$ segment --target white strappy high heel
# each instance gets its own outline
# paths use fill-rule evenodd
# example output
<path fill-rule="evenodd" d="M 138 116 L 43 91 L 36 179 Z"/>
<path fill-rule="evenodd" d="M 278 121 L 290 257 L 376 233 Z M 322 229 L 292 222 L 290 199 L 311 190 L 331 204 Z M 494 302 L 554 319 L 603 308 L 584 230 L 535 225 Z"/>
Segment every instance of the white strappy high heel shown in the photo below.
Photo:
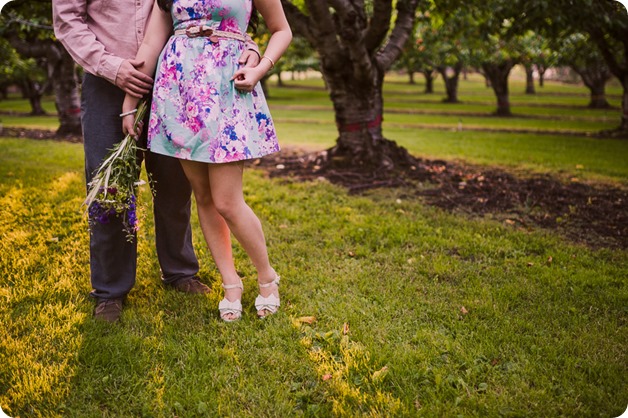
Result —
<path fill-rule="evenodd" d="M 230 301 L 225 297 L 220 301 L 219 306 L 220 318 L 226 322 L 232 322 L 241 319 L 242 309 L 241 298 L 234 301 Z M 241 278 L 238 284 L 229 285 L 221 284 L 225 290 L 239 288 L 243 290 L 243 284 Z M 224 316 L 229 314 L 235 315 L 233 318 L 227 318 Z"/>
<path fill-rule="evenodd" d="M 260 294 L 256 297 L 255 302 L 255 307 L 258 312 L 258 317 L 263 318 L 270 315 L 275 314 L 278 310 L 280 306 L 280 298 L 272 293 L 268 296 L 264 297 Z M 268 288 L 275 284 L 278 288 L 280 278 L 278 275 L 274 280 L 268 283 L 258 283 L 260 288 Z M 259 314 L 260 311 L 266 311 L 267 313 L 263 315 Z"/>

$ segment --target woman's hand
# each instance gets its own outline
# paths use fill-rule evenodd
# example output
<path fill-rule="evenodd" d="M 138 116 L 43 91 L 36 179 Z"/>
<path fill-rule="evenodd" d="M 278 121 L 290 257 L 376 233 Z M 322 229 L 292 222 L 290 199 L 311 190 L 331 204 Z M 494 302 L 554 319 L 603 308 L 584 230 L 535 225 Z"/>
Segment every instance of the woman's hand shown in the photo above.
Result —
<path fill-rule="evenodd" d="M 255 67 L 244 67 L 237 70 L 231 79 L 234 83 L 235 89 L 245 92 L 251 92 L 255 86 L 264 76 L 270 68 L 270 66 L 265 65 L 265 60 L 263 60 Z"/>
<path fill-rule="evenodd" d="M 143 130 L 143 121 L 140 121 L 134 129 L 135 112 L 133 113 L 122 117 L 122 130 L 125 135 L 130 134 L 136 141 L 141 134 Z"/>

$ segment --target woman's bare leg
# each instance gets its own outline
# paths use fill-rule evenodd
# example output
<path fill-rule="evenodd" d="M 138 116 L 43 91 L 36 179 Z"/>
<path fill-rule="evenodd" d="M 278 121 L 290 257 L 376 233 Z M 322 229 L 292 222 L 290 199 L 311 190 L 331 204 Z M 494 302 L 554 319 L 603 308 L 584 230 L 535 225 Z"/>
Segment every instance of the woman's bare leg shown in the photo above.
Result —
<path fill-rule="evenodd" d="M 181 160 L 182 167 L 192 187 L 196 202 L 200 225 L 207 244 L 225 285 L 238 284 L 240 279 L 235 268 L 231 244 L 230 230 L 225 220 L 216 209 L 213 199 L 209 178 L 208 164 L 193 161 Z M 235 288 L 233 289 L 225 289 L 225 298 L 231 302 L 241 298 L 242 289 Z M 225 319 L 233 319 L 231 315 L 227 315 Z"/>
<path fill-rule="evenodd" d="M 217 211 L 226 221 L 231 231 L 247 253 L 256 269 L 258 274 L 258 282 L 263 283 L 270 283 L 278 276 L 270 264 L 264 235 L 261 223 L 253 211 L 245 202 L 242 188 L 243 162 L 224 164 L 212 164 L 208 165 L 210 188 L 213 201 Z M 267 288 L 260 288 L 260 294 L 265 297 L 273 293 L 278 297 L 278 290 L 276 286 L 271 286 Z"/>

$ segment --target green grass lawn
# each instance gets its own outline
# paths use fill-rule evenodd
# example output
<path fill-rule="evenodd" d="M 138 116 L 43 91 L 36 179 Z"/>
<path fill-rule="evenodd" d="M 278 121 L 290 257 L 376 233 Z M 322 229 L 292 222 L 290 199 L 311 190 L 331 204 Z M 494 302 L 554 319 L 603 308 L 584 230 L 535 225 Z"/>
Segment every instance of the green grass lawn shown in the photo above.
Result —
<path fill-rule="evenodd" d="M 244 318 L 229 325 L 219 320 L 217 306 L 222 296 L 218 273 L 204 244 L 196 216 L 193 220 L 194 245 L 201 264 L 200 276 L 213 290 L 208 296 L 190 297 L 161 287 L 155 252 L 150 198 L 146 187 L 141 192 L 142 208 L 137 283 L 128 298 L 120 325 L 94 323 L 90 297 L 87 225 L 80 208 L 85 193 L 82 146 L 76 143 L 0 138 L 0 408 L 11 417 L 177 417 L 234 416 L 240 417 L 329 416 L 616 417 L 628 406 L 627 362 L 628 253 L 622 250 L 592 249 L 566 241 L 551 231 L 520 229 L 499 221 L 450 214 L 410 199 L 403 189 L 372 191 L 362 196 L 349 196 L 345 190 L 323 181 L 302 183 L 288 178 L 269 179 L 262 170 L 245 171 L 245 194 L 264 225 L 272 261 L 281 276 L 282 311 L 273 318 L 257 320 L 253 305 L 256 293 L 254 270 L 240 246 L 234 243 L 236 266 L 245 279 Z M 619 110 L 592 111 L 585 108 L 588 98 L 583 87 L 550 83 L 535 97 L 524 96 L 521 81 L 512 80 L 513 112 L 529 117 L 498 119 L 490 117 L 492 94 L 476 76 L 461 85 L 461 105 L 442 104 L 443 86 L 437 81 L 435 95 L 423 95 L 421 85 L 410 86 L 396 75 L 385 86 L 387 109 L 408 110 L 410 99 L 436 114 L 386 113 L 383 132 L 419 157 L 503 167 L 516 173 L 539 172 L 625 187 L 628 182 L 628 141 L 551 133 L 559 129 L 587 132 L 615 127 Z M 283 89 L 272 88 L 270 102 L 282 145 L 312 151 L 332 146 L 337 135 L 329 100 L 320 80 L 298 80 Z M 29 111 L 24 100 L 0 101 L 1 124 L 54 130 L 58 122 L 54 116 L 33 118 L 7 113 Z M 546 131 L 542 134 L 493 131 L 516 126 Z M 463 119 L 463 131 L 456 130 L 462 112 L 488 114 Z M 607 91 L 616 105 L 618 89 L 612 84 Z M 55 108 L 49 97 L 43 105 L 52 113 Z M 464 130 L 470 120 L 482 130 Z"/>
<path fill-rule="evenodd" d="M 262 171 L 246 170 L 246 196 L 263 222 L 273 262 L 282 276 L 282 312 L 264 322 L 255 318 L 253 302 L 255 296 L 254 271 L 239 246 L 235 245 L 236 262 L 245 280 L 244 319 L 236 324 L 221 323 L 216 310 L 221 293 L 217 272 L 202 242 L 198 223 L 194 223 L 195 246 L 202 263 L 201 276 L 214 290 L 209 296 L 189 297 L 160 286 L 147 190 L 142 191 L 145 215 L 138 241 L 140 252 L 137 284 L 129 296 L 121 324 L 111 326 L 92 321 L 93 302 L 88 299 L 88 232 L 79 208 L 84 194 L 81 145 L 45 141 L 0 139 L 0 354 L 0 406 L 11 417 L 215 416 L 619 416 L 628 402 L 626 355 L 627 253 L 619 250 L 592 250 L 566 242 L 549 233 L 520 230 L 489 220 L 472 220 L 444 213 L 403 197 L 403 190 L 379 190 L 357 198 L 325 182 L 302 183 L 266 177 Z"/>

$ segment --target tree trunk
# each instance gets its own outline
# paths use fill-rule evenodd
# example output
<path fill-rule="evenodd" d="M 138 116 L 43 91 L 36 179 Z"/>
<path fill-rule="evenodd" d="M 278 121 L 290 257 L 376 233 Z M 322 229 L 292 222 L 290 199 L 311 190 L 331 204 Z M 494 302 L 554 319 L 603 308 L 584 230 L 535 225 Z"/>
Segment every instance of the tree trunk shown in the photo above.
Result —
<path fill-rule="evenodd" d="M 525 68 L 526 78 L 526 85 L 525 94 L 532 95 L 536 94 L 534 83 L 534 76 L 533 78 L 534 69 L 532 65 L 525 65 L 524 68 Z"/>
<path fill-rule="evenodd" d="M 52 65 L 51 71 L 49 71 L 55 95 L 55 99 L 60 125 L 57 131 L 57 135 L 79 135 L 82 133 L 80 112 L 80 99 L 78 85 L 78 79 L 76 75 L 74 62 L 70 55 L 60 46 L 60 56 L 58 61 Z"/>
<path fill-rule="evenodd" d="M 448 67 L 442 66 L 437 67 L 438 72 L 440 73 L 444 81 L 446 90 L 447 98 L 444 99 L 443 102 L 448 103 L 459 103 L 457 95 L 458 93 L 459 77 L 462 70 L 462 64 L 459 62 L 452 67 Z M 448 76 L 448 70 L 451 68 L 453 72 L 451 76 Z"/>
<path fill-rule="evenodd" d="M 382 92 L 383 74 L 375 74 L 373 79 L 369 81 L 356 79 L 340 72 L 327 72 L 326 78 L 331 92 L 331 97 L 334 107 L 339 136 L 334 147 L 328 150 L 328 161 L 332 167 L 357 167 L 365 169 L 391 169 L 397 166 L 403 166 L 411 158 L 405 149 L 397 146 L 394 142 L 385 139 L 382 134 L 383 106 Z"/>
<path fill-rule="evenodd" d="M 433 70 L 426 70 L 422 72 L 424 76 L 425 80 L 425 88 L 424 93 L 427 94 L 433 94 L 434 90 L 434 75 Z"/>
<path fill-rule="evenodd" d="M 600 63 L 600 64 L 587 67 L 581 67 L 577 65 L 571 65 L 572 69 L 581 77 L 585 86 L 589 89 L 591 99 L 588 108 L 601 109 L 609 108 L 611 106 L 606 99 L 605 90 L 605 85 L 612 76 L 608 67 Z"/>
<path fill-rule="evenodd" d="M 544 65 L 537 64 L 536 66 L 538 74 L 539 74 L 539 87 L 543 88 L 544 86 L 544 75 L 547 69 Z"/>
<path fill-rule="evenodd" d="M 281 70 L 277 69 L 276 73 L 277 77 L 277 86 L 282 87 L 284 86 L 284 83 L 281 77 Z"/>
<path fill-rule="evenodd" d="M 495 114 L 498 116 L 512 116 L 509 99 L 509 95 L 508 78 L 511 71 L 515 64 L 513 60 L 507 60 L 500 63 L 485 62 L 482 65 L 483 70 L 492 87 L 497 99 L 497 108 Z"/>
<path fill-rule="evenodd" d="M 43 90 L 38 82 L 28 79 L 21 81 L 20 85 L 22 92 L 23 96 L 28 99 L 31 106 L 31 115 L 36 116 L 46 115 L 41 102 L 43 95 Z"/>
<path fill-rule="evenodd" d="M 414 75 L 415 75 L 414 71 L 408 70 L 409 84 L 413 85 L 416 84 L 415 78 Z"/>

